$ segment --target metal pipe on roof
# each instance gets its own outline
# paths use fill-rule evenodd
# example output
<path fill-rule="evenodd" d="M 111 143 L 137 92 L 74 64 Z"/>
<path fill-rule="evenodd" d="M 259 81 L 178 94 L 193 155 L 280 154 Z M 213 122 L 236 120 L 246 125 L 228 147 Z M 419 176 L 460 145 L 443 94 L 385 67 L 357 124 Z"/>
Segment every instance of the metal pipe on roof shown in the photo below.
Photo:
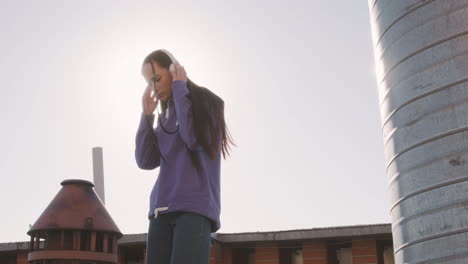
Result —
<path fill-rule="evenodd" d="M 104 180 L 103 159 L 103 151 L 102 147 L 94 147 L 93 149 L 92 147 L 93 169 L 93 181 L 94 179 L 95 190 L 104 205 L 105 203 L 105 195 Z"/>

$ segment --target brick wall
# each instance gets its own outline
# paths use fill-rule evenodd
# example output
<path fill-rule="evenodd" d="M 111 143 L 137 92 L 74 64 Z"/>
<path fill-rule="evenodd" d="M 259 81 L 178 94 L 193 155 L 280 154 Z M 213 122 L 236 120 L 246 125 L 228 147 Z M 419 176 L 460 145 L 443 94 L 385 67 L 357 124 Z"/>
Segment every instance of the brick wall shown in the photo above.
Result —
<path fill-rule="evenodd" d="M 378 260 L 377 255 L 377 251 L 376 242 L 373 238 L 368 240 L 356 240 L 352 241 L 352 252 L 353 264 L 377 264 Z"/>
<path fill-rule="evenodd" d="M 257 246 L 255 249 L 255 264 L 279 264 L 279 251 L 277 246 L 275 245 L 272 245 L 268 246 Z"/>
<path fill-rule="evenodd" d="M 327 250 L 326 243 L 324 242 L 317 242 L 315 243 L 303 243 L 303 264 L 327 264 Z"/>
<path fill-rule="evenodd" d="M 223 253 L 220 244 L 216 243 L 212 243 L 211 246 L 210 253 L 209 264 L 224 264 L 223 257 Z"/>
<path fill-rule="evenodd" d="M 222 264 L 232 264 L 232 249 L 227 247 L 223 247 L 222 250 Z"/>
<path fill-rule="evenodd" d="M 118 252 L 118 264 L 124 264 L 125 262 L 125 256 L 123 252 L 123 250 L 119 249 Z"/>
<path fill-rule="evenodd" d="M 26 252 L 22 252 L 17 254 L 17 264 L 28 264 L 28 253 Z"/>

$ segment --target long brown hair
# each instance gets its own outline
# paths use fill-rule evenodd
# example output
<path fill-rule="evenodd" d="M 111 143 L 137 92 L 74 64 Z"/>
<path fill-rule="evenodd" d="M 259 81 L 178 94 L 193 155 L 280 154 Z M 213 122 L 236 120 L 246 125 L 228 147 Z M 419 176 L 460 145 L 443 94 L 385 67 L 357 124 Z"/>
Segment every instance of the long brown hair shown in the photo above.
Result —
<path fill-rule="evenodd" d="M 188 79 L 187 84 L 189 92 L 189 98 L 192 103 L 193 127 L 196 138 L 198 143 L 209 156 L 212 159 L 216 159 L 221 153 L 225 159 L 229 154 L 230 146 L 235 145 L 227 127 L 224 116 L 224 101 L 218 96 L 208 89 L 200 86 Z M 164 51 L 156 50 L 151 53 L 144 59 L 143 64 L 155 62 L 161 67 L 168 69 L 172 62 L 170 57 Z M 192 150 L 192 160 L 198 165 L 195 155 Z M 162 104 L 163 108 L 168 106 Z"/>

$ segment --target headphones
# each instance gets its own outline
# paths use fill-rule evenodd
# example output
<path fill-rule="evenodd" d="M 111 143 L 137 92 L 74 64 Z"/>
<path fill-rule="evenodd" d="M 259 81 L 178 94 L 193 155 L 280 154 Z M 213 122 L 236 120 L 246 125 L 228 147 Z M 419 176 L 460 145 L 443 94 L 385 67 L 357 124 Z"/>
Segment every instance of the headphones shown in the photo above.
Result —
<path fill-rule="evenodd" d="M 168 55 L 171 60 L 171 65 L 169 66 L 169 70 L 170 72 L 174 72 L 175 70 L 175 65 L 173 64 L 179 64 L 179 63 L 172 54 L 168 51 L 164 49 L 160 49 L 160 51 L 164 52 L 167 56 Z"/>

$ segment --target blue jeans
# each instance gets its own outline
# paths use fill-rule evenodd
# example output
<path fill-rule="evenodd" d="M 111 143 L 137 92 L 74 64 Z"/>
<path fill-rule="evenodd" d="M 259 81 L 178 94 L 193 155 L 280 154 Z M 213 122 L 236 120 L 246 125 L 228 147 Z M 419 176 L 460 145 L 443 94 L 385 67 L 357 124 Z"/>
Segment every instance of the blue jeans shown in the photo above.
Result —
<path fill-rule="evenodd" d="M 172 213 L 160 214 L 156 219 L 152 218 L 150 219 L 147 243 L 147 264 L 208 264 L 209 260 L 211 240 L 211 229 L 210 220 L 206 217 L 195 213 L 185 212 L 170 212 Z"/>

